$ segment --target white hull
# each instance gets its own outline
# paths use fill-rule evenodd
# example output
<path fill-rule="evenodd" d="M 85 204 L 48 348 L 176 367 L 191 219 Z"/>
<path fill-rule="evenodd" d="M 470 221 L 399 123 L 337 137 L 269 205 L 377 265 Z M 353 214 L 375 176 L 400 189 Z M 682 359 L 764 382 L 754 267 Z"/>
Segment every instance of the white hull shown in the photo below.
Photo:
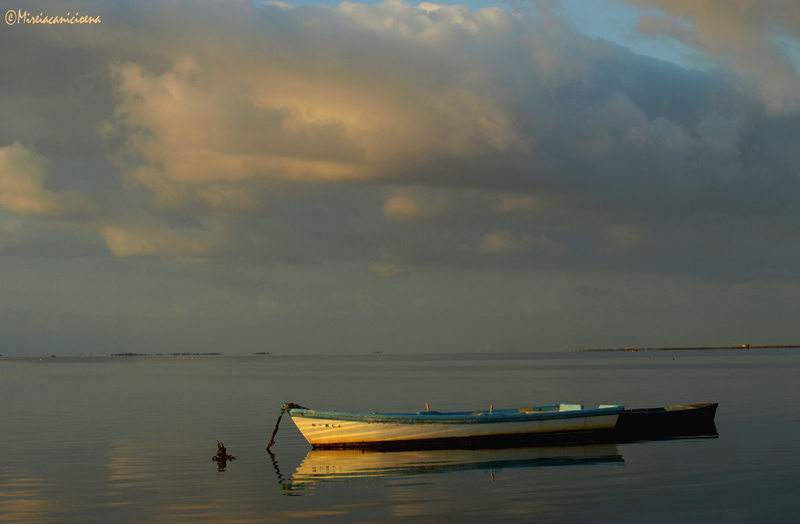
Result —
<path fill-rule="evenodd" d="M 335 412 L 315 412 L 311 410 L 291 410 L 292 419 L 309 443 L 314 446 L 354 446 L 375 443 L 385 443 L 442 439 L 461 439 L 527 435 L 543 435 L 570 432 L 587 432 L 614 428 L 622 407 L 600 409 L 526 413 L 514 410 L 513 415 L 505 416 L 500 412 L 490 414 L 453 416 L 446 414 L 440 416 L 385 416 L 381 421 L 381 414 L 362 415 L 362 421 L 352 414 L 342 414 L 338 419 Z"/>

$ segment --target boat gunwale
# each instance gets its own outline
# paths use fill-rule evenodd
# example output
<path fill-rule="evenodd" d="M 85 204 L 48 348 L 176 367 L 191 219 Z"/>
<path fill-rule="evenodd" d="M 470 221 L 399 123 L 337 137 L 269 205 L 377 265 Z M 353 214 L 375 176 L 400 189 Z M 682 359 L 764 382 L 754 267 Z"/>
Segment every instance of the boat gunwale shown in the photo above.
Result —
<path fill-rule="evenodd" d="M 719 403 L 703 403 L 701 404 L 690 404 L 669 406 L 645 408 L 624 409 L 622 415 L 673 414 L 682 414 L 686 415 L 691 414 L 714 416 Z"/>
<path fill-rule="evenodd" d="M 523 422 L 539 420 L 548 420 L 606 416 L 614 414 L 618 415 L 624 410 L 623 406 L 609 406 L 600 408 L 554 411 L 539 411 L 521 412 L 517 409 L 506 409 L 490 411 L 470 412 L 429 412 L 407 413 L 371 413 L 343 412 L 302 408 L 294 408 L 288 411 L 292 417 L 300 417 L 312 419 L 382 424 L 418 424 L 425 425 L 448 424 L 489 424 Z M 525 409 L 537 409 L 535 408 L 521 408 Z"/>

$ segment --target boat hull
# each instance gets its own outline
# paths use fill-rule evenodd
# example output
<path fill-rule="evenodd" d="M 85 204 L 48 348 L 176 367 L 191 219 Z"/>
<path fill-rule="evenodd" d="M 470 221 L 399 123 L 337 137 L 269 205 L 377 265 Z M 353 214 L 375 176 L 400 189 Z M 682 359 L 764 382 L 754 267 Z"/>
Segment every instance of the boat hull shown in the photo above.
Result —
<path fill-rule="evenodd" d="M 567 436 L 573 437 L 603 431 L 612 431 L 623 408 L 619 405 L 585 410 L 580 406 L 556 406 L 537 408 L 527 408 L 486 412 L 471 412 L 449 413 L 424 412 L 413 414 L 346 413 L 331 411 L 318 411 L 301 408 L 291 409 L 289 413 L 300 431 L 314 448 L 371 448 L 402 447 L 426 445 L 433 446 L 451 445 L 454 441 L 484 445 L 493 442 L 507 443 L 512 440 L 544 439 Z"/>
<path fill-rule="evenodd" d="M 717 432 L 714 419 L 718 403 L 713 403 L 703 404 L 683 405 L 653 408 L 635 409 L 626 409 L 620 414 L 614 432 L 617 441 L 636 440 L 648 440 L 686 436 L 716 436 Z"/>

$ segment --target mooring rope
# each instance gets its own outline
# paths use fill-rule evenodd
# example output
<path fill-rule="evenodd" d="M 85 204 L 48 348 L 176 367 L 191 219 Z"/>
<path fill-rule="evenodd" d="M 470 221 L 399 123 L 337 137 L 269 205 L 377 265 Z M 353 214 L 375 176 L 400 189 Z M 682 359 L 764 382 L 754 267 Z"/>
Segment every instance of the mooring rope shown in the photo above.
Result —
<path fill-rule="evenodd" d="M 281 408 L 279 416 L 276 423 L 270 440 L 266 447 L 267 451 L 275 443 L 274 440 L 275 436 L 277 433 L 281 419 L 284 413 L 292 409 L 296 408 L 303 409 L 307 409 L 302 406 L 292 403 L 284 403 L 283 407 Z"/>

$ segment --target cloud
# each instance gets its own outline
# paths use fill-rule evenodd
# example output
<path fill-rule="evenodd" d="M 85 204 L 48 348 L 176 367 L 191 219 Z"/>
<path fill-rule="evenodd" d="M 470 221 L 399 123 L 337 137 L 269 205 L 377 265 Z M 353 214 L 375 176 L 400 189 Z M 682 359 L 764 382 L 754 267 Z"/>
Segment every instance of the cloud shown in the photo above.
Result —
<path fill-rule="evenodd" d="M 151 220 L 113 224 L 109 223 L 102 226 L 101 234 L 109 249 L 115 256 L 124 257 L 137 256 L 160 255 L 189 260 L 201 260 L 217 251 L 220 246 L 224 244 L 227 238 L 223 228 L 218 225 L 213 225 L 208 231 L 197 228 L 185 228 L 171 227 L 162 221 Z"/>
<path fill-rule="evenodd" d="M 163 53 L 173 62 L 167 70 L 159 74 L 132 60 L 111 67 L 114 91 L 119 100 L 111 126 L 129 134 L 126 150 L 133 166 L 126 177 L 154 194 L 154 204 L 161 209 L 205 208 L 208 212 L 258 209 L 255 202 L 237 202 L 238 195 L 215 191 L 210 199 L 206 188 L 212 184 L 263 190 L 285 183 L 349 183 L 414 178 L 425 174 L 413 171 L 431 169 L 431 159 L 469 157 L 486 152 L 524 152 L 527 147 L 506 104 L 495 96 L 493 79 L 484 70 L 485 64 L 457 46 L 465 37 L 476 50 L 514 25 L 512 16 L 498 9 L 471 11 L 460 7 L 420 8 L 393 0 L 373 7 L 344 3 L 338 8 L 297 8 L 269 3 L 258 8 L 232 4 L 197 49 Z M 261 31 L 248 33 L 250 51 L 242 53 L 237 44 L 229 44 L 227 35 L 242 32 L 240 15 L 249 10 Z M 160 34 L 168 51 L 177 45 L 167 34 Z"/>
<path fill-rule="evenodd" d="M 547 236 L 543 234 L 537 237 L 526 233 L 519 233 L 517 234 L 506 231 L 501 231 L 485 235 L 481 240 L 480 247 L 481 252 L 489 254 L 502 255 L 511 255 L 533 250 L 540 251 L 555 255 L 559 254 L 563 252 L 563 248 L 550 240 Z"/>
<path fill-rule="evenodd" d="M 757 85 L 767 109 L 775 113 L 787 112 L 797 114 L 800 110 L 800 58 L 797 54 L 800 35 L 800 5 L 792 0 L 775 0 L 767 2 L 756 0 L 741 0 L 734 3 L 724 0 L 623 0 L 631 4 L 648 7 L 655 10 L 642 16 L 639 29 L 649 35 L 665 35 L 706 53 L 714 60 L 731 65 L 749 76 L 749 80 Z"/>
<path fill-rule="evenodd" d="M 631 252 L 644 250 L 647 246 L 647 236 L 640 226 L 629 224 L 608 224 L 603 227 L 602 236 L 606 241 L 606 245 L 602 250 L 603 252 L 610 253 Z"/>
<path fill-rule="evenodd" d="M 800 249 L 800 114 L 795 110 L 798 42 L 795 3 L 783 2 L 730 2 L 627 1 L 641 16 L 640 30 L 663 42 L 672 37 L 703 53 L 704 61 L 674 63 L 636 54 L 624 46 L 578 34 L 559 18 L 557 2 L 538 2 L 535 15 L 392 0 L 373 5 L 343 2 L 335 6 L 213 1 L 31 2 L 24 9 L 100 14 L 102 25 L 0 31 L 0 68 L 10 72 L 0 85 L 0 263 L 20 278 L 8 282 L 11 297 L 27 296 L 25 304 L 0 304 L 19 346 L 47 348 L 69 336 L 77 348 L 92 340 L 97 351 L 122 342 L 130 345 L 199 344 L 212 351 L 232 338 L 262 348 L 265 328 L 276 347 L 337 348 L 342 351 L 373 343 L 422 348 L 483 344 L 487 337 L 527 338 L 551 331 L 549 341 L 561 347 L 566 331 L 595 342 L 599 332 L 618 338 L 618 318 L 633 318 L 645 338 L 656 332 L 689 337 L 735 318 L 738 330 L 792 334 L 791 312 L 797 292 Z M 731 274 L 747 284 L 748 308 L 727 282 Z M 563 318 L 581 318 L 584 325 L 564 330 Z M 124 289 L 130 300 L 118 301 L 108 289 Z M 613 297 L 614 308 L 585 296 Z M 311 321 L 322 330 L 303 330 Z"/>
<path fill-rule="evenodd" d="M 103 5 L 103 25 L 58 36 L 5 31 L 0 37 L 29 52 L 31 73 L 9 85 L 4 101 L 25 101 L 23 118 L 3 103 L 9 123 L 2 136 L 28 140 L 52 160 L 52 181 L 65 185 L 57 190 L 46 187 L 44 160 L 26 148 L 14 150 L 14 171 L 3 179 L 26 182 L 26 191 L 7 192 L 2 205 L 7 213 L 55 217 L 88 212 L 88 194 L 102 204 L 89 227 L 116 256 L 159 256 L 229 262 L 301 264 L 347 260 L 381 275 L 398 268 L 443 264 L 488 267 L 512 262 L 528 269 L 553 268 L 553 253 L 568 266 L 602 268 L 628 263 L 643 271 L 708 272 L 697 257 L 708 256 L 723 264 L 754 264 L 750 247 L 760 245 L 780 267 L 789 264 L 785 248 L 797 235 L 768 236 L 770 231 L 790 231 L 797 214 L 800 127 L 789 110 L 791 91 L 769 95 L 776 106 L 765 110 L 766 91 L 750 88 L 755 71 L 780 83 L 792 72 L 777 66 L 757 71 L 741 45 L 730 54 L 713 51 L 741 36 L 749 42 L 764 41 L 759 57 L 780 51 L 773 35 L 794 39 L 791 26 L 767 21 L 793 13 L 790 5 L 778 2 L 776 13 L 761 4 L 749 4 L 758 20 L 730 13 L 713 19 L 722 3 L 628 2 L 646 9 L 642 28 L 663 35 L 673 20 L 691 46 L 708 47 L 713 66 L 695 70 L 635 54 L 622 47 L 576 34 L 551 10 L 539 9 L 535 18 L 494 8 L 471 10 L 463 6 L 415 5 L 392 0 L 375 5 L 299 6 L 276 3 L 139 3 L 124 7 Z M 71 121 L 91 131 L 72 155 L 67 146 L 78 140 L 61 125 Z M 740 258 L 714 255 L 709 238 Z M 55 52 L 63 40 L 75 50 L 67 56 Z M 25 55 L 4 57 L 19 66 Z M 98 103 L 88 112 L 89 97 Z M 53 135 L 71 136 L 59 143 Z"/>
<path fill-rule="evenodd" d="M 85 215 L 93 210 L 92 204 L 85 196 L 74 190 L 54 192 L 45 188 L 48 163 L 46 159 L 18 142 L 8 146 L 0 147 L 0 207 L 10 214 L 25 217 L 65 217 Z"/>
<path fill-rule="evenodd" d="M 402 188 L 392 191 L 387 197 L 382 211 L 386 217 L 393 220 L 413 222 L 434 220 L 451 215 L 454 211 L 454 205 L 448 195 L 417 189 Z"/>

